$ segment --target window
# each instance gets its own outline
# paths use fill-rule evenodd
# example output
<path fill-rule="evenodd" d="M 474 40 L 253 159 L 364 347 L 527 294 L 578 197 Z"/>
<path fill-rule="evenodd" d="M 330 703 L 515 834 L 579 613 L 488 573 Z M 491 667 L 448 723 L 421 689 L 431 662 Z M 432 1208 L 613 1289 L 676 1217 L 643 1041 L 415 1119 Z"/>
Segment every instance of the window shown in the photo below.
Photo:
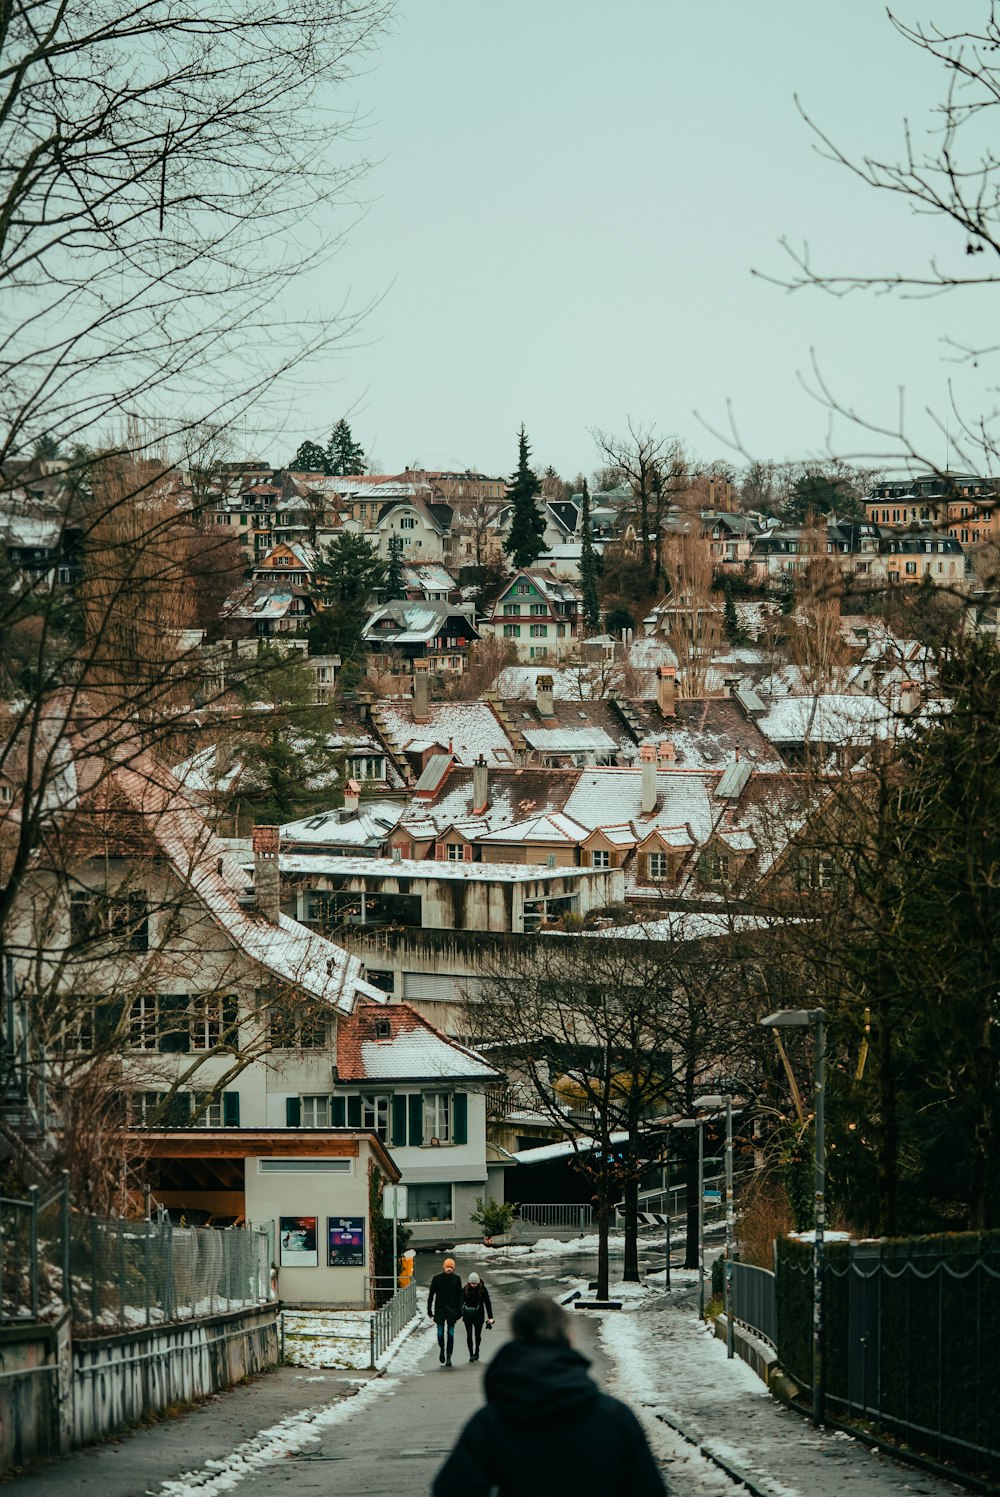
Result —
<path fill-rule="evenodd" d="M 144 896 L 134 895 L 111 897 L 99 892 L 78 892 L 71 895 L 70 927 L 73 943 L 87 943 L 107 939 L 132 949 L 144 951 L 148 949 L 148 910 Z"/>
<path fill-rule="evenodd" d="M 652 852 L 647 855 L 647 870 L 649 878 L 655 880 L 666 880 L 669 876 L 669 859 L 667 854 L 663 852 Z"/>
<path fill-rule="evenodd" d="M 13 790 L 10 785 L 0 783 L 0 803 L 7 804 L 11 802 L 13 798 Z"/>
<path fill-rule="evenodd" d="M 530 605 L 530 614 L 538 616 L 545 616 L 547 613 L 546 605 L 541 603 L 534 603 Z"/>
<path fill-rule="evenodd" d="M 452 1193 L 452 1186 L 449 1182 L 442 1184 L 410 1184 L 408 1191 L 408 1221 L 415 1222 L 448 1221 L 453 1220 Z"/>
<path fill-rule="evenodd" d="M 387 1019 L 380 1019 L 375 1021 L 374 1032 L 376 1040 L 386 1040 L 391 1038 L 391 1022 Z M 369 973 L 369 979 L 373 975 Z"/>
<path fill-rule="evenodd" d="M 270 1042 L 273 1049 L 322 1048 L 326 1045 L 326 1019 L 322 1012 L 316 1011 L 303 1015 L 295 1013 L 291 1014 L 273 1008 L 270 1020 Z"/>
<path fill-rule="evenodd" d="M 221 994 L 210 993 L 193 995 L 190 1032 L 191 1036 L 191 1049 L 196 1050 L 210 1050 L 221 1044 L 223 1027 L 223 999 Z"/>
<path fill-rule="evenodd" d="M 591 866 L 595 868 L 609 868 L 611 865 L 611 856 L 609 851 L 605 849 L 593 849 L 591 852 Z"/>
<path fill-rule="evenodd" d="M 447 860 L 452 861 L 465 861 L 465 844 L 461 843 L 446 843 L 446 852 Z"/>
<path fill-rule="evenodd" d="M 503 608 L 504 616 L 519 616 L 521 612 L 520 604 L 513 603 L 515 604 L 505 604 Z"/>
<path fill-rule="evenodd" d="M 404 516 L 400 521 L 400 530 L 412 530 L 416 528 L 416 519 L 412 516 Z"/>
<path fill-rule="evenodd" d="M 503 629 L 503 635 L 507 638 L 520 638 L 521 629 L 519 625 L 511 624 L 504 624 Z"/>
<path fill-rule="evenodd" d="M 546 659 L 548 655 L 548 651 L 547 646 L 538 646 L 530 649 L 530 659 Z"/>
<path fill-rule="evenodd" d="M 223 1105 L 221 1097 L 212 1093 L 194 1092 L 192 1096 L 192 1121 L 195 1126 L 207 1128 L 223 1128 Z"/>
<path fill-rule="evenodd" d="M 527 596 L 531 594 L 532 590 L 530 584 L 524 583 L 518 583 L 515 587 L 515 594 L 519 596 Z"/>
<path fill-rule="evenodd" d="M 531 624 L 529 630 L 530 636 L 534 638 L 547 638 L 547 625 L 543 624 Z"/>
<path fill-rule="evenodd" d="M 914 575 L 917 570 L 917 566 L 915 562 L 905 562 L 905 572 L 909 575 Z"/>
<path fill-rule="evenodd" d="M 434 1137 L 441 1143 L 451 1142 L 451 1093 L 426 1093 L 423 1098 L 423 1144 L 429 1144 Z"/>
<path fill-rule="evenodd" d="M 138 996 L 131 1004 L 129 1020 L 129 1044 L 131 1049 L 146 1050 L 154 1050 L 158 1048 L 158 1003 L 157 996 L 152 994 Z"/>
<path fill-rule="evenodd" d="M 330 1126 L 330 1099 L 328 1095 L 303 1095 L 301 1101 L 300 1126 L 304 1128 L 326 1128 Z"/>
<path fill-rule="evenodd" d="M 163 1103 L 162 1095 L 154 1091 L 133 1091 L 126 1095 L 126 1115 L 128 1124 L 132 1126 L 143 1126 L 156 1120 Z"/>
<path fill-rule="evenodd" d="M 389 1116 L 389 1098 L 385 1096 L 361 1095 L 361 1122 L 362 1128 L 376 1133 L 383 1142 L 388 1142 Z"/>

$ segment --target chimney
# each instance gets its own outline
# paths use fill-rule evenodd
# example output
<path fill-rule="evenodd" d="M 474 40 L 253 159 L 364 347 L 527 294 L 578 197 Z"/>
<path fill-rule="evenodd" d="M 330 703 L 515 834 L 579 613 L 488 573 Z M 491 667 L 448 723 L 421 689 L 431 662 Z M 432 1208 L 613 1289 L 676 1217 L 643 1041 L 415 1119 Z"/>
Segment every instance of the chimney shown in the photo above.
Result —
<path fill-rule="evenodd" d="M 899 698 L 899 709 L 902 714 L 911 715 L 919 709 L 921 696 L 919 683 L 912 680 L 906 680 L 901 683 Z"/>
<path fill-rule="evenodd" d="M 554 690 L 553 677 L 549 674 L 541 674 L 536 679 L 536 705 L 539 715 L 543 718 L 554 718 Z"/>
<path fill-rule="evenodd" d="M 673 765 L 675 758 L 675 746 L 673 742 L 668 740 L 662 740 L 657 747 L 657 754 L 660 768 L 667 769 Z"/>
<path fill-rule="evenodd" d="M 354 814 L 358 811 L 361 785 L 356 779 L 348 779 L 344 788 L 344 810 Z"/>
<path fill-rule="evenodd" d="M 674 718 L 675 711 L 676 668 L 671 666 L 660 666 L 657 671 L 657 696 L 659 711 L 664 718 Z"/>
<path fill-rule="evenodd" d="M 414 724 L 424 724 L 428 722 L 430 715 L 429 710 L 430 678 L 428 672 L 415 672 L 413 677 L 412 710 Z"/>
<path fill-rule="evenodd" d="M 480 754 L 473 766 L 473 801 L 472 812 L 476 815 L 484 813 L 488 806 L 488 767 L 484 757 Z"/>
<path fill-rule="evenodd" d="M 252 832 L 252 844 L 254 856 L 254 885 L 256 909 L 265 918 L 276 925 L 280 912 L 280 876 L 279 871 L 280 827 L 272 825 L 256 825 Z"/>
<path fill-rule="evenodd" d="M 641 810 L 644 815 L 650 814 L 655 810 L 657 797 L 657 765 L 656 750 L 652 744 L 645 744 L 640 747 L 640 757 L 642 768 L 641 803 Z"/>

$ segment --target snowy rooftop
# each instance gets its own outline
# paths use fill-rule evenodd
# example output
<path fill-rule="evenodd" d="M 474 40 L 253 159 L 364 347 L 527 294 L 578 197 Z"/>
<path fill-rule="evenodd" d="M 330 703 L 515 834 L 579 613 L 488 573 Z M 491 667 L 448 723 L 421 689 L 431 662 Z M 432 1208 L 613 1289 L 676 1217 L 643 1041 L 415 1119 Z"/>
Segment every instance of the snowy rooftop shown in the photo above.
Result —
<path fill-rule="evenodd" d="M 364 1003 L 359 1005 L 351 1017 L 338 1023 L 337 1042 L 337 1068 L 340 1081 L 363 1079 L 382 1081 L 441 1079 L 495 1080 L 499 1073 L 482 1056 L 444 1035 L 408 1004 L 381 1005 Z"/>
<path fill-rule="evenodd" d="M 359 846 L 382 842 L 398 823 L 404 809 L 402 803 L 390 801 L 364 802 L 357 812 L 351 813 L 336 810 L 315 814 L 281 826 L 282 845 L 315 845 L 324 846 L 332 842 L 338 845 Z"/>
<path fill-rule="evenodd" d="M 414 725 L 411 703 L 380 702 L 378 707 L 379 719 L 387 733 L 399 748 L 413 752 L 423 751 L 422 746 L 438 745 L 446 751 L 449 747 L 457 765 L 472 765 L 482 755 L 488 764 L 511 767 L 514 762 L 513 745 L 488 702 L 436 702 L 428 707 L 428 722 Z"/>
<path fill-rule="evenodd" d="M 892 736 L 896 727 L 892 711 L 875 697 L 831 694 L 816 696 L 789 697 L 772 701 L 766 714 L 758 720 L 758 726 L 765 736 L 774 742 L 863 743 Z"/>
<path fill-rule="evenodd" d="M 401 859 L 280 853 L 280 872 L 287 874 L 319 874 L 328 876 L 424 879 L 507 884 L 511 882 L 530 883 L 605 874 L 607 870 L 572 867 L 550 869 L 544 866 L 507 863 L 480 863 L 439 859 Z"/>
<path fill-rule="evenodd" d="M 521 730 L 524 738 L 530 747 L 540 752 L 549 753 L 567 752 L 571 753 L 593 751 L 608 754 L 615 752 L 619 745 L 601 727 L 591 726 L 539 728 L 526 727 Z"/>

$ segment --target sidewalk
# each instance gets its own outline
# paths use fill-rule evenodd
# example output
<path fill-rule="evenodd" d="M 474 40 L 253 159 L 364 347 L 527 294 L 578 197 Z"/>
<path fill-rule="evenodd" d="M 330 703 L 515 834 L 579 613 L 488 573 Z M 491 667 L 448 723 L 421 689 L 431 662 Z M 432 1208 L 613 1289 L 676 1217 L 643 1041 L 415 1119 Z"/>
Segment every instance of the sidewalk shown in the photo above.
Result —
<path fill-rule="evenodd" d="M 914 1492 L 934 1497 L 954 1497 L 963 1489 L 873 1452 L 844 1433 L 816 1431 L 805 1418 L 772 1399 L 761 1380 L 737 1357 L 727 1360 L 725 1344 L 698 1323 L 695 1292 L 682 1289 L 679 1293 L 648 1300 L 616 1317 L 603 1317 L 601 1342 L 613 1365 L 608 1388 L 629 1402 L 641 1416 L 656 1454 L 669 1462 L 667 1475 L 674 1497 L 718 1492 L 730 1485 L 716 1467 L 655 1417 L 658 1410 L 779 1497 L 799 1493 L 814 1497 L 910 1497 Z"/>

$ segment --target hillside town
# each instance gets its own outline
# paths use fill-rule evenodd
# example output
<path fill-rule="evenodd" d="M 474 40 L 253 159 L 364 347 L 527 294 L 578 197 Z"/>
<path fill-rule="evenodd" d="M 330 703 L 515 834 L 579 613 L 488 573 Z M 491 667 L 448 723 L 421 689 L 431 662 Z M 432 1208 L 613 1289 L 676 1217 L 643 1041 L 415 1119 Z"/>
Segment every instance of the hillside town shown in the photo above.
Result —
<path fill-rule="evenodd" d="M 108 1497 L 179 1497 L 329 1482 L 376 1494 L 406 1483 L 441 1497 L 832 1495 L 1000 1490 L 1000 1436 L 989 1380 L 1000 1256 L 1000 491 L 993 423 L 957 378 L 925 429 L 874 414 L 896 370 L 919 357 L 854 310 L 868 291 L 917 302 L 992 285 L 975 256 L 1000 244 L 992 209 L 996 156 L 959 170 L 955 138 L 997 95 L 994 24 L 956 35 L 888 18 L 892 39 L 982 94 L 980 106 L 948 102 L 925 157 L 853 157 L 805 116 L 825 157 L 966 237 L 958 266 L 932 246 L 928 269 L 830 275 L 787 238 L 787 291 L 827 292 L 860 396 L 843 397 L 816 357 L 800 383 L 828 421 L 820 443 L 782 383 L 801 325 L 729 315 L 738 234 L 681 235 L 679 219 L 634 238 L 615 223 L 547 227 L 544 212 L 496 215 L 505 173 L 543 141 L 566 176 L 603 170 L 592 115 L 534 83 L 507 121 L 522 147 L 499 150 L 483 110 L 458 129 L 408 91 L 425 75 L 506 94 L 512 41 L 560 68 L 569 31 L 517 2 L 496 34 L 470 9 L 466 35 L 437 1 L 405 18 L 388 1 L 124 7 L 105 15 L 16 1 L 0 32 L 10 56 L 0 130 L 0 275 L 11 307 L 0 349 L 0 1474 L 27 1497 L 89 1484 Z M 702 21 L 635 1 L 619 23 L 643 70 Z M 408 167 L 367 205 L 360 183 L 385 165 L 359 145 L 372 100 Z M 361 255 L 400 286 L 352 309 L 336 261 L 358 236 Z M 941 337 L 970 382 L 991 350 L 957 320 Z M 654 164 L 678 170 L 703 147 L 672 122 Z M 582 7 L 573 37 L 596 70 L 609 44 Z M 699 225 L 716 213 L 692 172 L 672 189 Z M 648 132 L 606 112 L 622 162 Z M 647 303 L 603 338 L 634 278 Z M 432 155 L 449 193 L 414 192 Z M 716 147 L 707 178 L 725 170 L 734 205 L 743 183 Z M 819 13 L 808 23 L 833 54 L 844 43 Z M 859 239 L 879 264 L 884 220 Z M 730 423 L 696 411 L 707 387 Z M 687 297 L 710 309 L 692 336 Z M 771 105 L 745 111 L 749 140 Z"/>

